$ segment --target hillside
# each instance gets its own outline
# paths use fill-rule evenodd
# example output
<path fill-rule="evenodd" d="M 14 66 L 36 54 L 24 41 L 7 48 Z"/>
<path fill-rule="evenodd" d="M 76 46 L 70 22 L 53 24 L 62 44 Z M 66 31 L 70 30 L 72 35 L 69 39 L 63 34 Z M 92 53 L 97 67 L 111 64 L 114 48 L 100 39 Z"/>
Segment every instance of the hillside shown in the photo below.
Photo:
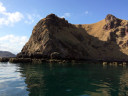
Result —
<path fill-rule="evenodd" d="M 128 61 L 128 35 L 128 21 L 117 18 L 109 13 L 106 17 L 106 18 L 99 22 L 92 24 L 72 24 L 68 23 L 68 21 L 63 18 L 60 18 L 53 14 L 50 14 L 45 18 L 39 21 L 32 31 L 32 34 L 29 40 L 25 45 L 22 50 L 17 56 L 17 57 L 21 58 L 48 58 L 67 59 L 83 59 L 102 60 L 113 60 L 124 61 L 122 60 Z"/>
<path fill-rule="evenodd" d="M 10 52 L 6 51 L 0 51 L 0 57 L 16 57 L 16 55 Z"/>

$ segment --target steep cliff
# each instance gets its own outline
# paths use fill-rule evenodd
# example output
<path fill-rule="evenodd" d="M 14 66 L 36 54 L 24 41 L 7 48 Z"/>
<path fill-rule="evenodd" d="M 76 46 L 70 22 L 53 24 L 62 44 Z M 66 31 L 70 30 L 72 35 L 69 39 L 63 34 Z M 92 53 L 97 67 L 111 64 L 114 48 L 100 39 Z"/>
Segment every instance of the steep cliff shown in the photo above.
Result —
<path fill-rule="evenodd" d="M 83 59 L 102 60 L 117 60 L 121 61 L 124 60 L 128 60 L 128 21 L 119 19 L 114 16 L 110 14 L 107 15 L 105 19 L 99 22 L 92 24 L 71 24 L 63 18 L 60 18 L 53 14 L 50 14 L 45 18 L 39 21 L 32 31 L 32 34 L 29 40 L 25 45 L 22 50 L 17 56 L 17 57 L 22 58 L 48 58 L 67 59 Z"/>

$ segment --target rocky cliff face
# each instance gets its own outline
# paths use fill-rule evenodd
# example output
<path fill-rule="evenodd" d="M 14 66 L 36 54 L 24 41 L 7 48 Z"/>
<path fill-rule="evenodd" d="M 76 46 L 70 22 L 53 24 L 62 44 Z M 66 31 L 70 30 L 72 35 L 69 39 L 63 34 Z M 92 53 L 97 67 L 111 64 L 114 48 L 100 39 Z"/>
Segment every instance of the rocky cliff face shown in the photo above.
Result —
<path fill-rule="evenodd" d="M 99 22 L 92 24 L 76 24 L 78 25 L 68 23 L 64 18 L 60 18 L 53 14 L 50 14 L 45 18 L 39 21 L 32 31 L 32 34 L 29 40 L 25 45 L 22 50 L 17 56 L 17 57 L 22 58 L 20 57 L 27 58 L 48 58 L 67 59 L 84 59 L 103 60 L 120 60 L 118 61 L 124 60 L 128 60 L 128 21 L 119 19 L 112 15 L 111 14 L 107 15 L 105 19 Z"/>

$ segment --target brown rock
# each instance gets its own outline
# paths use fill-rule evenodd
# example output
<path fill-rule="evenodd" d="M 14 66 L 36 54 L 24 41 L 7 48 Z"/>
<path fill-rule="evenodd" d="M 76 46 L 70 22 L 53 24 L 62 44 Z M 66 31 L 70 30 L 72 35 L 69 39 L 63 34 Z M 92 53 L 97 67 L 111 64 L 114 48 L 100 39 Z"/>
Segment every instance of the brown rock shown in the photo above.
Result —
<path fill-rule="evenodd" d="M 106 23 L 104 27 L 103 28 L 107 30 L 109 30 L 113 28 L 115 28 L 121 25 L 120 22 L 121 24 L 121 20 L 110 14 L 108 14 L 105 19 Z"/>
<path fill-rule="evenodd" d="M 125 20 L 119 19 L 112 15 L 107 15 L 105 19 L 99 22 L 92 24 L 72 24 L 68 23 L 68 21 L 63 18 L 58 17 L 54 14 L 50 14 L 45 18 L 40 20 L 34 28 L 32 32 L 32 34 L 29 40 L 25 45 L 21 51 L 17 56 L 19 58 L 32 58 L 37 59 L 46 58 L 51 59 L 49 58 L 56 59 L 62 59 L 83 60 L 81 59 L 87 60 L 85 59 L 94 60 L 107 60 L 111 61 L 116 60 L 122 61 L 120 60 L 128 60 L 128 50 L 127 41 L 128 39 L 125 30 L 126 30 L 125 26 L 127 26 L 127 21 Z"/>
<path fill-rule="evenodd" d="M 51 59 L 61 59 L 61 54 L 57 52 L 55 52 L 51 53 L 51 57 L 50 55 Z"/>
<path fill-rule="evenodd" d="M 27 63 L 31 62 L 31 59 L 29 58 L 10 58 L 9 61 L 11 63 Z"/>

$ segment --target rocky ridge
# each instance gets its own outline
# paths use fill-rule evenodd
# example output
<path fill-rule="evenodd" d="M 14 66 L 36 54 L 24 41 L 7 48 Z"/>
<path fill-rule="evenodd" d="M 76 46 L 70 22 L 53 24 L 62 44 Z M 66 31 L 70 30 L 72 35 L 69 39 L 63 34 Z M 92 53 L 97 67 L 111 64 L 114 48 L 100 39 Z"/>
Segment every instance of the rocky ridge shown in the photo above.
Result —
<path fill-rule="evenodd" d="M 72 24 L 68 23 L 68 21 L 63 18 L 58 17 L 54 14 L 50 14 L 45 18 L 40 20 L 34 28 L 32 32 L 32 34 L 29 40 L 25 45 L 21 51 L 17 56 L 17 58 L 36 58 L 41 59 L 39 58 L 58 59 L 64 59 L 73 60 L 71 59 L 80 60 L 84 60 L 88 59 L 95 60 L 101 60 L 124 61 L 128 61 L 128 21 L 117 18 L 114 16 L 110 14 L 107 15 L 105 19 L 93 24 Z"/>

